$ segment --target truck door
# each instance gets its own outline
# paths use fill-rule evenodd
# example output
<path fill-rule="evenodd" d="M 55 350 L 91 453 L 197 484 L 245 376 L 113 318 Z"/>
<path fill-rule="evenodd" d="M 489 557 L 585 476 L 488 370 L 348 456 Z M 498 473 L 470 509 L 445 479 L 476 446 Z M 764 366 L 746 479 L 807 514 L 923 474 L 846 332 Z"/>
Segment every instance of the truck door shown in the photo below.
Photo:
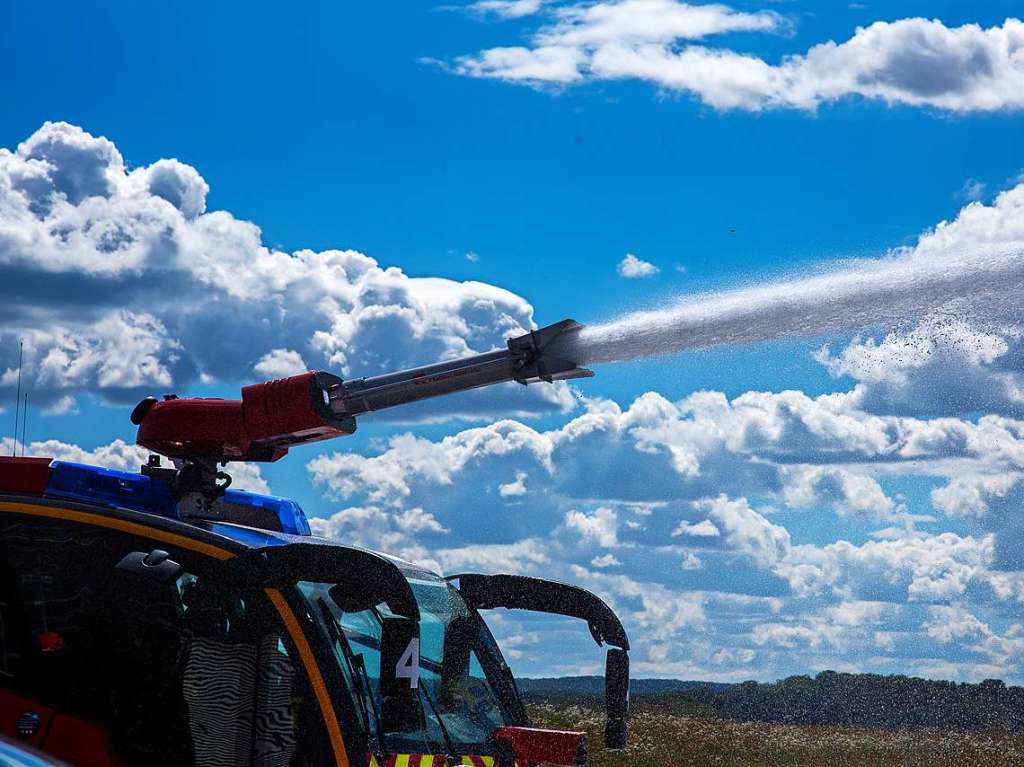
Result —
<path fill-rule="evenodd" d="M 142 525 L 122 525 L 137 534 L 44 516 L 49 511 L 39 506 L 39 514 L 0 513 L 0 734 L 27 742 L 75 765 L 251 765 L 269 766 L 334 764 L 315 699 L 284 626 L 261 590 L 230 584 L 224 562 L 198 546 L 179 545 L 147 538 Z"/>
<path fill-rule="evenodd" d="M 574 617 L 585 621 L 595 641 L 600 646 L 608 644 L 605 676 L 607 720 L 605 732 L 605 744 L 607 748 L 618 749 L 624 747 L 626 739 L 626 719 L 628 712 L 629 667 L 628 659 L 629 641 L 621 622 L 608 605 L 591 592 L 576 586 L 543 579 L 514 575 L 459 574 L 451 576 L 447 580 L 457 583 L 460 594 L 468 605 L 477 610 L 499 608 L 516 609 Z"/>

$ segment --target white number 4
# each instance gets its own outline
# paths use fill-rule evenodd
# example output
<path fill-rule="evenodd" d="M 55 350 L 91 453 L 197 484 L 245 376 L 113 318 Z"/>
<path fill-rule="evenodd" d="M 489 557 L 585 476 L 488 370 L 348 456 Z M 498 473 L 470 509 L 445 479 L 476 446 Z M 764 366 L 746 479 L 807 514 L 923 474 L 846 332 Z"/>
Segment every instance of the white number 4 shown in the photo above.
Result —
<path fill-rule="evenodd" d="M 410 642 L 402 654 L 396 666 L 395 673 L 396 678 L 401 679 L 408 679 L 410 688 L 417 689 L 420 675 L 419 660 L 420 651 L 418 638 L 413 638 Z"/>

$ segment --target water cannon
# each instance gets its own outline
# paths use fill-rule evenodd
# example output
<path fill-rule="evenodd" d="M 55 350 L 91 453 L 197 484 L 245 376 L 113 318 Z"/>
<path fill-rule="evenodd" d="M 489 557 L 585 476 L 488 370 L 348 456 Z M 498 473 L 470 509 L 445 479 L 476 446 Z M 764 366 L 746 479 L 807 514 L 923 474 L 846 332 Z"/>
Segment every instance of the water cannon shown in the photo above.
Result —
<path fill-rule="evenodd" d="M 566 356 L 567 342 L 584 327 L 570 318 L 506 341 L 508 348 L 379 376 L 345 380 L 326 372 L 313 371 L 243 387 L 240 399 L 149 397 L 138 403 L 130 418 L 138 427 L 136 443 L 156 454 L 142 473 L 165 480 L 177 497 L 193 499 L 184 505 L 183 513 L 201 516 L 211 514 L 211 505 L 230 483 L 230 478 L 216 466 L 233 461 L 269 462 L 281 459 L 292 446 L 353 434 L 359 415 L 442 395 L 513 381 L 524 385 L 594 376 L 592 372 Z M 176 468 L 161 468 L 159 456 L 171 458 Z"/>

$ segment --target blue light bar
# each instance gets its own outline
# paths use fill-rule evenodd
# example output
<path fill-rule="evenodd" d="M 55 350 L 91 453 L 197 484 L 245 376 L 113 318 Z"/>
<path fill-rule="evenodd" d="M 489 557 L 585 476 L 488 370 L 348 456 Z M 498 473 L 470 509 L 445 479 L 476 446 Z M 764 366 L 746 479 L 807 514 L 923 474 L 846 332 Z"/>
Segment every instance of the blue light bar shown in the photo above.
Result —
<path fill-rule="evenodd" d="M 106 506 L 112 508 L 124 508 L 174 519 L 178 518 L 177 505 L 166 484 L 143 475 L 64 461 L 54 461 L 51 465 L 51 476 L 43 497 L 58 498 Z"/>
<path fill-rule="evenodd" d="M 235 523 L 296 535 L 310 536 L 311 530 L 303 509 L 294 501 L 280 497 L 250 493 L 245 491 L 227 490 L 224 495 L 224 520 Z M 272 523 L 275 518 L 277 524 Z"/>
<path fill-rule="evenodd" d="M 144 475 L 62 461 L 54 461 L 51 465 L 51 473 L 44 497 L 55 498 L 105 506 L 111 508 L 123 508 L 173 519 L 180 519 L 175 499 L 164 482 Z M 294 535 L 309 536 L 311 531 L 307 518 L 299 505 L 290 499 L 229 489 L 223 496 L 223 521 Z"/>

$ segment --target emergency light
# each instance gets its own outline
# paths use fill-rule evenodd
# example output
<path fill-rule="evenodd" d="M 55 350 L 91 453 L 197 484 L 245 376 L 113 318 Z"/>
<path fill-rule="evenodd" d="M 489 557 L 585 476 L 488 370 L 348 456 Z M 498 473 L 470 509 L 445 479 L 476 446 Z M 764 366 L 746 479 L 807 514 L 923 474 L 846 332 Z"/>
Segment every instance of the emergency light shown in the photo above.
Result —
<path fill-rule="evenodd" d="M 48 498 L 128 509 L 172 519 L 181 519 L 178 503 L 167 484 L 154 477 L 70 462 L 36 458 L 18 458 L 0 457 L 0 484 L 9 489 L 36 494 Z M 305 513 L 296 501 L 280 497 L 227 489 L 222 498 L 221 520 L 271 531 L 303 536 L 312 535 Z"/>

